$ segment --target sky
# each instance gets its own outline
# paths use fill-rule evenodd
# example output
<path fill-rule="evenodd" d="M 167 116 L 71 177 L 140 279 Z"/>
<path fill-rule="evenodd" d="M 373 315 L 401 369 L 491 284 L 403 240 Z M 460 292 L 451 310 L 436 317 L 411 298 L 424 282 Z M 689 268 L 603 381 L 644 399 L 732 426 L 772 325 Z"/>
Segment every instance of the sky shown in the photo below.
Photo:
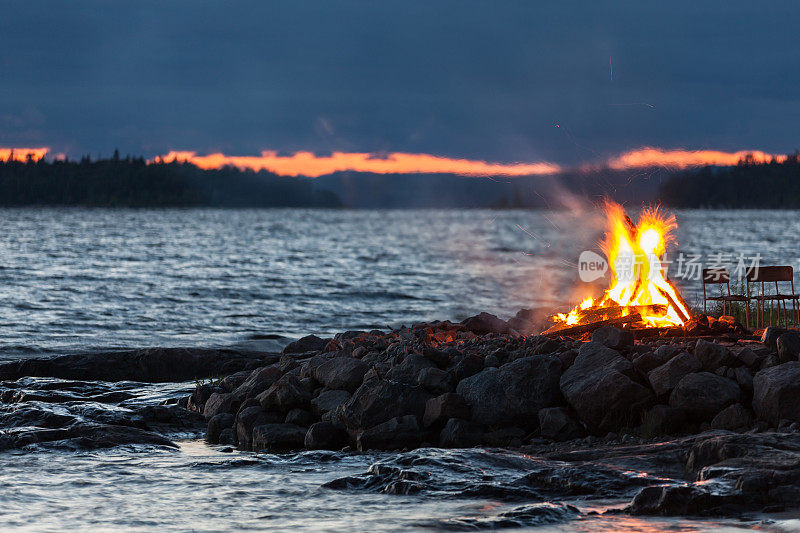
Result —
<path fill-rule="evenodd" d="M 110 154 L 114 149 L 151 158 L 172 152 L 286 158 L 297 152 L 310 152 L 324 159 L 335 153 L 362 160 L 398 153 L 450 160 L 564 167 L 623 161 L 626 153 L 650 146 L 662 151 L 687 150 L 791 152 L 800 147 L 800 12 L 794 2 L 710 1 L 688 2 L 380 1 L 204 2 L 0 1 L 0 147 L 48 147 L 51 154 Z"/>

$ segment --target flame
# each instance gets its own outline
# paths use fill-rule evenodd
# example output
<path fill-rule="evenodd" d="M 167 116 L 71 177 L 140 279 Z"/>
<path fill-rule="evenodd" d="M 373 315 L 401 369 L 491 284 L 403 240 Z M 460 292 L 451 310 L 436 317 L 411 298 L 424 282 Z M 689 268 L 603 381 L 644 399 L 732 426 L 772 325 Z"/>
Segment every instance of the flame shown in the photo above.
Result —
<path fill-rule="evenodd" d="M 621 318 L 639 312 L 642 327 L 655 327 L 683 326 L 691 314 L 679 293 L 665 277 L 660 258 L 674 239 L 671 234 L 677 227 L 675 217 L 660 212 L 658 208 L 645 209 L 636 225 L 629 219 L 621 205 L 608 201 L 605 206 L 608 228 L 602 247 L 608 259 L 612 280 L 603 297 L 597 300 L 588 298 L 569 313 L 556 315 L 552 318 L 560 326 L 570 326 L 592 321 L 584 319 L 592 312 L 595 319 L 609 318 L 604 309 L 616 311 L 612 318 Z"/>

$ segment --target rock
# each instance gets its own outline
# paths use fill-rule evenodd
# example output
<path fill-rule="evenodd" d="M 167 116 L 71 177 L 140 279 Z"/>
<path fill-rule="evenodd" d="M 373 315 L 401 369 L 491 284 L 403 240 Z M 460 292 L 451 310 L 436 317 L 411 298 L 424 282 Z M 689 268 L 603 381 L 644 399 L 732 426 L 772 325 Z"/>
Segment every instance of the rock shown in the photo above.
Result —
<path fill-rule="evenodd" d="M 219 384 L 222 389 L 226 392 L 231 392 L 239 386 L 248 378 L 251 373 L 249 370 L 245 370 L 231 374 L 222 379 Z"/>
<path fill-rule="evenodd" d="M 206 402 L 203 414 L 206 419 L 209 420 L 216 415 L 222 413 L 235 413 L 237 410 L 240 402 L 236 397 L 229 393 L 213 393 Z"/>
<path fill-rule="evenodd" d="M 294 408 L 289 411 L 284 419 L 284 423 L 288 424 L 292 424 L 304 427 L 309 427 L 314 422 L 314 418 L 310 412 L 304 409 Z"/>
<path fill-rule="evenodd" d="M 780 363 L 783 363 L 791 361 L 797 361 L 800 354 L 800 334 L 796 331 L 788 331 L 782 334 L 777 338 L 776 345 Z"/>
<path fill-rule="evenodd" d="M 492 367 L 496 368 L 502 365 L 500 358 L 494 354 L 489 354 L 484 360 L 484 367 Z"/>
<path fill-rule="evenodd" d="M 575 363 L 560 378 L 560 387 L 564 396 L 583 422 L 593 431 L 604 433 L 624 427 L 638 425 L 642 413 L 654 400 L 653 392 L 633 380 L 628 376 L 635 373 L 632 363 L 613 350 L 595 342 L 589 342 L 582 345 Z"/>
<path fill-rule="evenodd" d="M 716 415 L 711 422 L 712 429 L 718 429 L 741 432 L 750 429 L 753 423 L 753 415 L 749 410 L 740 404 L 736 403 L 725 408 Z"/>
<path fill-rule="evenodd" d="M 494 315 L 484 312 L 483 312 L 478 315 L 465 319 L 462 323 L 467 330 L 477 334 L 486 334 L 491 333 L 500 334 L 504 334 L 508 332 L 508 324 L 503 320 Z"/>
<path fill-rule="evenodd" d="M 218 444 L 222 445 L 235 446 L 237 445 L 236 435 L 233 428 L 226 428 L 221 431 L 218 437 Z"/>
<path fill-rule="evenodd" d="M 635 495 L 630 506 L 624 509 L 632 515 L 650 515 L 673 516 L 697 515 L 705 513 L 721 503 L 722 497 L 716 497 L 703 488 L 695 486 L 653 485 L 642 489 Z"/>
<path fill-rule="evenodd" d="M 421 419 L 425 411 L 426 403 L 432 396 L 426 391 L 420 387 L 381 379 L 375 379 L 363 383 L 355 392 L 350 399 L 339 408 L 338 414 L 347 429 L 356 432 L 369 428 L 396 417 L 412 414 Z"/>
<path fill-rule="evenodd" d="M 777 341 L 780 336 L 790 330 L 773 326 L 769 326 L 764 330 L 762 334 L 761 341 L 766 347 L 772 351 L 777 351 Z"/>
<path fill-rule="evenodd" d="M 657 396 L 661 396 L 670 392 L 685 375 L 700 371 L 703 366 L 696 357 L 686 352 L 682 352 L 672 358 L 666 363 L 651 371 L 648 375 L 648 379 Z"/>
<path fill-rule="evenodd" d="M 446 352 L 426 345 L 423 349 L 423 355 L 430 360 L 437 366 L 440 368 L 445 368 L 449 365 L 450 361 L 450 355 Z"/>
<path fill-rule="evenodd" d="M 560 442 L 582 437 L 585 433 L 583 426 L 571 416 L 570 412 L 565 407 L 551 407 L 541 409 L 538 414 L 541 436 L 548 439 Z"/>
<path fill-rule="evenodd" d="M 389 379 L 412 385 L 417 385 L 421 371 L 428 369 L 431 370 L 438 369 L 434 363 L 427 358 L 420 354 L 412 353 L 407 356 L 401 363 L 395 366 L 388 372 L 387 377 Z"/>
<path fill-rule="evenodd" d="M 646 352 L 633 359 L 633 365 L 635 369 L 644 375 L 648 375 L 651 371 L 665 363 L 664 361 L 653 352 Z"/>
<path fill-rule="evenodd" d="M 772 353 L 767 356 L 762 360 L 761 369 L 764 369 L 774 367 L 780 364 L 779 357 L 777 353 Z"/>
<path fill-rule="evenodd" d="M 319 418 L 328 413 L 329 412 L 335 412 L 337 408 L 351 398 L 351 394 L 345 390 L 327 390 L 321 392 L 317 397 L 311 400 L 311 407 L 313 414 Z"/>
<path fill-rule="evenodd" d="M 713 372 L 718 368 L 722 366 L 735 366 L 737 361 L 736 359 L 728 348 L 719 344 L 699 339 L 695 346 L 694 354 L 701 363 L 704 370 L 709 372 Z"/>
<path fill-rule="evenodd" d="M 306 448 L 311 449 L 337 450 L 342 448 L 348 444 L 348 436 L 346 431 L 340 425 L 325 421 L 312 424 L 309 428 L 305 436 L 304 444 Z"/>
<path fill-rule="evenodd" d="M 750 348 L 745 346 L 746 347 L 735 347 L 732 351 L 737 360 L 747 367 L 753 367 L 760 359 L 758 355 Z"/>
<path fill-rule="evenodd" d="M 469 421 L 455 418 L 451 418 L 440 433 L 439 446 L 443 448 L 466 448 L 478 446 L 483 442 L 483 431 L 480 425 Z"/>
<path fill-rule="evenodd" d="M 278 380 L 282 375 L 281 371 L 276 366 L 268 366 L 253 370 L 250 374 L 237 388 L 233 390 L 232 394 L 242 400 L 256 396 L 266 390 Z"/>
<path fill-rule="evenodd" d="M 465 356 L 460 362 L 458 362 L 452 372 L 454 382 L 458 383 L 462 380 L 470 377 L 482 371 L 484 367 L 484 362 L 481 357 L 474 355 Z"/>
<path fill-rule="evenodd" d="M 313 370 L 313 377 L 318 381 L 330 389 L 339 389 L 351 392 L 355 391 L 361 384 L 365 374 L 370 367 L 370 365 L 358 359 L 347 357 L 334 357 L 322 363 Z"/>
<path fill-rule="evenodd" d="M 274 411 L 287 412 L 291 409 L 296 407 L 305 408 L 310 404 L 311 396 L 310 392 L 298 377 L 292 374 L 285 374 L 265 391 L 257 396 L 258 401 L 265 411 Z"/>
<path fill-rule="evenodd" d="M 748 368 L 743 366 L 733 368 L 734 373 L 734 377 L 735 381 L 739 384 L 742 389 L 748 391 L 752 391 L 753 387 L 753 376 Z"/>
<path fill-rule="evenodd" d="M 662 361 L 661 365 L 669 361 L 673 357 L 678 354 L 681 350 L 680 346 L 673 344 L 666 344 L 662 345 L 655 349 L 654 353 L 657 358 Z"/>
<path fill-rule="evenodd" d="M 436 427 L 441 427 L 451 418 L 469 419 L 471 414 L 471 409 L 464 399 L 459 394 L 453 393 L 446 393 L 427 401 L 423 419 L 423 425 L 425 428 Z"/>
<path fill-rule="evenodd" d="M 574 362 L 578 355 L 578 351 L 570 349 L 563 352 L 559 352 L 557 356 L 561 362 L 562 366 L 562 371 L 564 371 L 572 366 Z"/>
<path fill-rule="evenodd" d="M 265 450 L 274 451 L 288 451 L 298 449 L 304 447 L 305 436 L 307 432 L 307 428 L 291 424 L 266 424 L 253 427 L 252 448 L 255 451 Z"/>
<path fill-rule="evenodd" d="M 235 429 L 237 440 L 240 446 L 245 449 L 251 449 L 252 443 L 253 428 L 260 425 L 278 423 L 282 422 L 283 418 L 279 413 L 268 413 L 263 411 L 260 406 L 244 408 L 236 415 Z"/>
<path fill-rule="evenodd" d="M 759 371 L 755 376 L 753 382 L 754 393 L 753 398 L 753 405 L 757 418 L 770 424 L 775 428 L 782 419 L 793 421 L 800 421 L 800 361 L 792 361 Z"/>
<path fill-rule="evenodd" d="M 357 437 L 357 445 L 360 452 L 371 449 L 386 450 L 418 447 L 423 438 L 415 415 L 406 415 L 400 417 L 396 417 L 365 430 Z"/>
<path fill-rule="evenodd" d="M 206 402 L 212 393 L 217 392 L 210 384 L 201 384 L 196 387 L 189 399 L 187 403 L 187 409 L 203 414 L 202 413 Z"/>
<path fill-rule="evenodd" d="M 486 446 L 497 447 L 518 447 L 522 445 L 522 439 L 526 436 L 526 431 L 518 427 L 505 427 L 494 431 L 488 432 L 483 435 L 483 442 Z"/>
<path fill-rule="evenodd" d="M 643 417 L 641 428 L 642 437 L 650 438 L 677 434 L 685 432 L 687 421 L 687 415 L 685 410 L 665 405 L 659 404 L 652 407 Z"/>
<path fill-rule="evenodd" d="M 554 339 L 547 338 L 542 342 L 537 345 L 534 351 L 534 355 L 548 355 L 553 353 L 562 348 L 562 344 L 558 340 Z"/>
<path fill-rule="evenodd" d="M 222 430 L 233 427 L 235 420 L 234 416 L 229 413 L 219 413 L 211 418 L 208 422 L 206 434 L 206 439 L 211 443 L 217 443 L 219 440 L 219 436 Z"/>
<path fill-rule="evenodd" d="M 670 406 L 682 409 L 686 412 L 688 416 L 699 421 L 709 421 L 724 408 L 740 400 L 741 392 L 737 383 L 729 379 L 707 372 L 688 374 L 681 379 L 671 393 L 669 401 Z"/>
<path fill-rule="evenodd" d="M 417 382 L 418 384 L 433 394 L 441 394 L 452 389 L 452 377 L 448 372 L 435 367 L 431 368 L 424 368 L 419 374 Z"/>
<path fill-rule="evenodd" d="M 624 330 L 611 326 L 603 326 L 594 331 L 591 338 L 592 342 L 597 342 L 607 347 L 617 350 L 627 347 L 632 346 L 634 343 L 633 333 L 628 330 Z"/>
<path fill-rule="evenodd" d="M 529 428 L 535 427 L 538 421 L 538 411 L 542 408 L 556 405 L 560 400 L 559 381 L 561 370 L 561 363 L 557 357 L 534 355 L 513 361 L 502 366 L 498 369 L 489 368 L 471 377 L 462 380 L 457 387 L 457 391 L 472 409 L 472 420 L 480 424 L 492 426 L 513 425 L 524 425 Z"/>
<path fill-rule="evenodd" d="M 309 335 L 288 344 L 283 350 L 282 353 L 287 354 L 291 354 L 304 353 L 314 351 L 318 352 L 324 350 L 327 343 L 327 341 L 314 335 Z"/>

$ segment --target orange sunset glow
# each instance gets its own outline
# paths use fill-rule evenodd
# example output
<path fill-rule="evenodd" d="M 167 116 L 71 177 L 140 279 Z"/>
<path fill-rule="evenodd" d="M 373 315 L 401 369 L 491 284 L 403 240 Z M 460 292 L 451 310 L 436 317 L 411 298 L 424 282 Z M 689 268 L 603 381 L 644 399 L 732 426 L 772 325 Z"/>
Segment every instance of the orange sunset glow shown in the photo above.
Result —
<path fill-rule="evenodd" d="M 12 160 L 20 162 L 25 162 L 29 157 L 35 161 L 41 160 L 49 152 L 49 148 L 43 147 L 39 148 L 0 148 L 0 161 L 10 161 Z"/>
<path fill-rule="evenodd" d="M 605 162 L 610 168 L 618 170 L 659 166 L 671 167 L 681 169 L 690 167 L 711 165 L 730 166 L 736 165 L 741 160 L 749 155 L 754 163 L 766 163 L 774 160 L 781 162 L 786 160 L 786 156 L 769 154 L 761 151 L 746 151 L 728 152 L 712 150 L 689 150 L 677 149 L 667 150 L 650 147 L 644 147 L 626 152 Z"/>

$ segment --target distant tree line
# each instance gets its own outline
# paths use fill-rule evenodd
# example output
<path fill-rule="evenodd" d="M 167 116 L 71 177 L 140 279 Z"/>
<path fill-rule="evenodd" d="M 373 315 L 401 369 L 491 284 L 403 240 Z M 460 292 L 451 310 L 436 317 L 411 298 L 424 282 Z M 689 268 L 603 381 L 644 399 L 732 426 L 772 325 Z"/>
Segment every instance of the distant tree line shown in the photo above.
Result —
<path fill-rule="evenodd" d="M 659 199 L 665 204 L 675 207 L 698 208 L 706 207 L 725 208 L 800 208 L 800 154 L 796 152 L 781 162 L 774 160 L 767 163 L 758 163 L 749 158 L 742 159 L 737 166 L 729 167 L 719 167 L 709 166 L 698 169 L 680 172 L 673 175 L 659 188 Z"/>
<path fill-rule="evenodd" d="M 189 163 L 175 162 L 148 163 L 141 157 L 121 157 L 116 150 L 112 158 L 92 160 L 88 155 L 76 161 L 63 159 L 34 161 L 31 157 L 26 161 L 0 160 L 0 206 L 50 205 L 55 206 L 158 207 L 212 206 L 217 207 L 339 207 L 342 203 L 333 192 L 312 189 L 311 179 L 306 178 L 284 177 L 265 171 L 256 172 L 232 167 L 204 170 Z"/>

